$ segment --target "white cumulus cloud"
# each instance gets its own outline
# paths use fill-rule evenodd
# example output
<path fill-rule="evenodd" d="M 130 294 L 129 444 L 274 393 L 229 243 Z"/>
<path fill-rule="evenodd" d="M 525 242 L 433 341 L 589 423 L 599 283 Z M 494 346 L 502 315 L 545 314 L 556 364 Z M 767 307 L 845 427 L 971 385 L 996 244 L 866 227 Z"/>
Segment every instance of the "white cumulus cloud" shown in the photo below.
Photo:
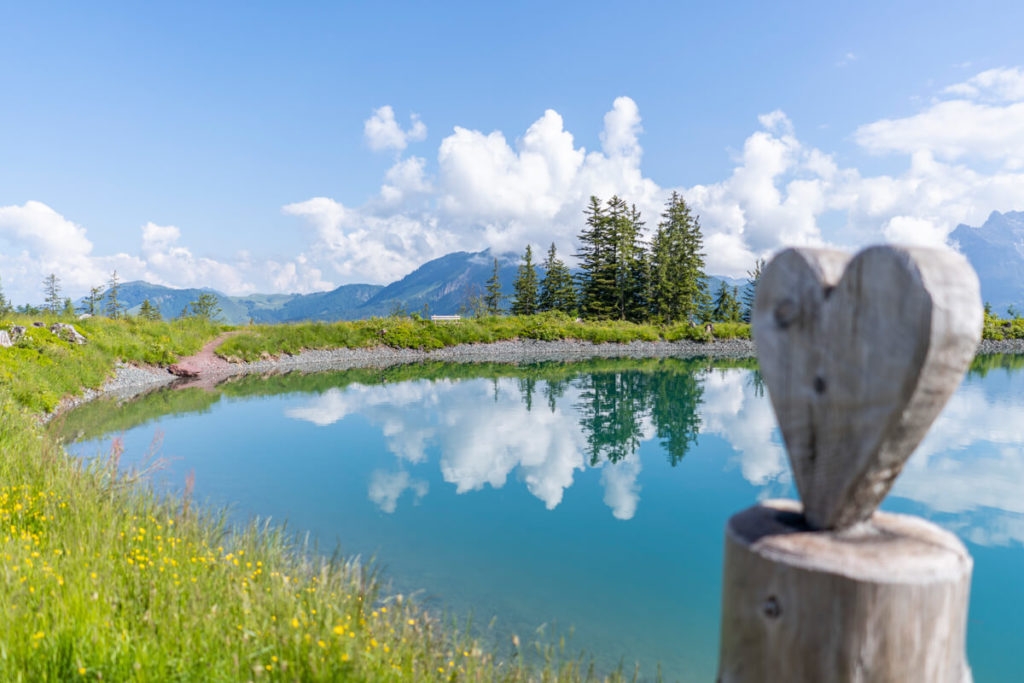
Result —
<path fill-rule="evenodd" d="M 389 283 L 425 262 L 455 250 L 520 252 L 528 242 L 542 249 L 553 241 L 565 258 L 577 251 L 583 211 L 591 194 L 606 200 L 615 193 L 640 208 L 650 236 L 671 191 L 680 191 L 700 218 L 709 273 L 742 277 L 756 259 L 788 245 L 828 245 L 851 248 L 882 241 L 940 245 L 959 222 L 978 225 L 994 210 L 1024 210 L 1024 68 L 1008 67 L 985 71 L 936 91 L 936 97 L 909 116 L 866 122 L 851 133 L 862 153 L 887 157 L 889 173 L 870 175 L 803 141 L 793 119 L 780 109 L 763 113 L 739 148 L 731 172 L 688 187 L 660 184 L 643 173 L 643 122 L 638 104 L 624 95 L 613 100 L 594 149 L 580 144 L 557 111 L 548 109 L 521 132 L 483 131 L 457 126 L 440 141 L 435 155 L 398 157 L 381 179 L 378 192 L 360 204 L 317 195 L 283 205 L 282 212 L 307 224 L 293 251 L 258 263 L 242 253 L 230 259 L 197 254 L 187 246 L 188 227 L 146 223 L 138 253 L 95 254 L 85 228 L 38 200 L 0 208 L 0 272 L 6 289 L 25 300 L 37 300 L 39 283 L 48 272 L 57 272 L 75 296 L 104 280 L 115 266 L 125 279 L 145 278 L 173 286 L 213 286 L 235 294 L 254 290 L 311 292 L 350 282 Z M 426 127 L 414 115 L 403 128 L 390 105 L 375 110 L 363 127 L 369 146 L 401 153 L 411 141 L 425 139 Z"/>
<path fill-rule="evenodd" d="M 142 254 L 145 264 L 145 270 L 142 276 L 147 281 L 158 284 L 173 284 L 180 287 L 210 287 L 232 294 L 242 294 L 252 292 L 254 287 L 237 266 L 204 257 L 197 257 L 187 248 L 178 244 L 181 233 L 176 226 L 160 226 L 151 222 L 142 227 Z"/>
<path fill-rule="evenodd" d="M 942 91 L 947 94 L 973 99 L 980 99 L 999 102 L 1017 102 L 1024 101 L 1024 69 L 1017 67 L 1004 67 L 991 69 L 981 72 L 964 82 L 949 86 Z"/>
<path fill-rule="evenodd" d="M 410 115 L 410 125 L 409 129 L 403 129 L 396 120 L 393 108 L 387 104 L 373 111 L 373 115 L 364 122 L 364 135 L 371 149 L 378 150 L 392 149 L 399 151 L 404 150 L 410 142 L 424 140 L 427 132 L 426 127 L 416 114 Z"/>
<path fill-rule="evenodd" d="M 413 212 L 383 212 L 373 205 L 350 209 L 330 198 L 318 197 L 287 205 L 282 209 L 285 214 L 303 217 L 313 228 L 315 238 L 306 254 L 316 254 L 317 263 L 322 263 L 330 276 L 349 282 L 387 283 L 402 277 L 421 265 L 424 261 L 465 247 L 456 235 L 441 227 L 436 217 Z"/>

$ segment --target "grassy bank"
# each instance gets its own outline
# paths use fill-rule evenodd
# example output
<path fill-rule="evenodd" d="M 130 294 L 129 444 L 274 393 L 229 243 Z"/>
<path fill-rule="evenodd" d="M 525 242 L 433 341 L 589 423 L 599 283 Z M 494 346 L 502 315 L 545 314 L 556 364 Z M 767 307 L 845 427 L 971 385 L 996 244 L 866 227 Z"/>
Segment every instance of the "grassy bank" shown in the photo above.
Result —
<path fill-rule="evenodd" d="M 448 679 L 453 674 L 470 678 L 513 677 L 517 670 L 498 671 L 493 660 L 469 642 L 458 640 L 407 599 L 381 597 L 375 577 L 356 562 L 323 562 L 295 549 L 280 530 L 257 526 L 229 533 L 220 518 L 199 513 L 186 500 L 160 499 L 134 478 L 117 474 L 117 455 L 86 465 L 67 456 L 53 441 L 42 438 L 25 411 L 6 400 L 0 407 L 0 462 L 3 571 L 0 581 L 0 606 L 12 626 L 4 630 L 0 681 L 77 680 L 335 680 L 348 677 L 366 680 L 411 680 Z"/>
<path fill-rule="evenodd" d="M 8 395 L 18 404 L 36 412 L 47 412 L 54 409 L 63 396 L 78 394 L 83 388 L 98 388 L 110 374 L 118 360 L 134 363 L 165 365 L 172 363 L 180 356 L 194 353 L 225 328 L 199 319 L 190 319 L 171 322 L 150 322 L 132 319 L 114 321 L 99 317 L 72 323 L 88 340 L 87 344 L 75 345 L 50 332 L 48 326 L 58 319 L 49 317 L 23 317 L 13 316 L 0 320 L 0 329 L 8 329 L 10 323 L 27 327 L 24 335 L 10 348 L 0 349 L 0 393 Z M 31 327 L 34 320 L 46 323 L 46 327 Z"/>
<path fill-rule="evenodd" d="M 331 323 L 308 323 L 256 326 L 244 328 L 242 333 L 226 341 L 217 351 L 220 356 L 248 361 L 257 360 L 265 355 L 296 354 L 303 350 L 338 348 L 363 348 L 381 345 L 397 348 L 436 349 L 461 344 L 484 343 L 517 339 L 542 340 L 577 340 L 595 343 L 625 343 L 637 341 L 709 341 L 713 338 L 701 328 L 680 324 L 662 326 L 615 321 L 589 321 L 581 322 L 559 313 L 547 313 L 531 316 L 506 316 L 464 319 L 454 323 L 435 323 L 415 317 L 393 317 Z M 713 339 L 749 338 L 749 325 L 741 323 L 716 323 Z"/>
<path fill-rule="evenodd" d="M 62 396 L 101 384 L 118 360 L 165 364 L 199 348 L 223 328 L 198 321 L 152 323 L 98 320 L 75 323 L 90 342 L 77 347 L 40 328 L 31 328 L 13 348 L 0 349 L 0 445 L 0 605 L 10 624 L 0 637 L 0 681 L 135 680 L 139 681 L 358 680 L 583 680 L 595 677 L 581 662 L 548 645 L 528 668 L 517 649 L 506 659 L 498 659 L 451 625 L 442 624 L 413 601 L 385 593 L 371 570 L 350 559 L 327 560 L 313 550 L 296 545 L 282 529 L 258 525 L 230 530 L 219 513 L 199 510 L 188 499 L 157 496 L 142 477 L 119 471 L 119 446 L 108 456 L 88 463 L 69 457 L 53 438 L 40 430 L 35 415 L 56 405 Z"/>

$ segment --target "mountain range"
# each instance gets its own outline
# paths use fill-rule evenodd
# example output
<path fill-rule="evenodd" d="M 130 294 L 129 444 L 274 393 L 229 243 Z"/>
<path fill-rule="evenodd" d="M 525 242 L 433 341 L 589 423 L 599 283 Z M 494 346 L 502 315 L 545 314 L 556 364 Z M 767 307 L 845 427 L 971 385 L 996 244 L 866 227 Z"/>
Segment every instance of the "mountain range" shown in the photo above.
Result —
<path fill-rule="evenodd" d="M 146 298 L 167 318 L 177 317 L 187 305 L 203 293 L 212 293 L 218 297 L 223 319 L 232 324 L 290 322 L 308 320 L 328 321 L 383 316 L 399 311 L 433 314 L 454 314 L 465 310 L 471 297 L 482 295 L 492 272 L 494 257 L 499 260 L 499 277 L 504 295 L 511 295 L 520 257 L 515 253 L 496 254 L 486 250 L 479 252 L 454 252 L 428 262 L 399 280 L 388 285 L 346 284 L 330 291 L 305 294 L 254 294 L 246 296 L 229 296 L 211 289 L 178 289 L 137 281 L 122 284 L 119 296 L 134 314 Z M 976 227 L 960 224 L 950 235 L 950 242 L 964 254 L 980 276 L 982 298 L 999 314 L 1005 314 L 1009 306 L 1024 313 L 1024 212 L 993 212 L 982 226 Z M 711 276 L 708 286 L 713 295 L 723 283 L 744 290 L 745 279 Z"/>
<path fill-rule="evenodd" d="M 960 224 L 950 235 L 950 239 L 968 259 L 979 275 L 983 300 L 991 305 L 995 313 L 1003 315 L 1011 305 L 1019 313 L 1024 313 L 1024 212 L 1016 211 L 1002 213 L 993 211 L 982 226 L 976 227 Z"/>
<path fill-rule="evenodd" d="M 304 294 L 255 294 L 243 296 L 230 296 L 209 288 L 178 289 L 139 281 L 123 283 L 119 289 L 119 298 L 131 314 L 137 313 L 143 301 L 148 299 L 166 319 L 179 316 L 188 304 L 204 293 L 212 293 L 218 298 L 222 319 L 231 324 L 292 322 L 304 320 L 318 320 L 329 321 L 384 316 L 399 310 L 432 314 L 457 314 L 471 296 L 482 294 L 493 269 L 493 256 L 489 250 L 475 253 L 455 252 L 430 261 L 403 278 L 388 285 L 346 284 L 329 291 Z M 511 292 L 518 265 L 518 257 L 513 254 L 499 255 L 499 276 L 503 292 Z"/>
<path fill-rule="evenodd" d="M 179 289 L 138 281 L 120 284 L 118 297 L 131 314 L 136 314 L 146 298 L 166 318 L 178 317 L 188 304 L 204 293 L 211 293 L 218 297 L 222 319 L 231 324 L 292 322 L 306 320 L 336 321 L 388 315 L 399 310 L 427 314 L 456 314 L 465 310 L 471 297 L 482 295 L 493 270 L 493 259 L 498 258 L 502 293 L 511 296 L 520 258 L 515 253 L 496 254 L 486 250 L 480 252 L 454 252 L 430 261 L 399 280 L 388 285 L 348 284 L 329 291 L 306 294 L 255 294 L 244 296 L 230 296 L 212 289 Z M 711 276 L 709 289 L 714 294 L 723 281 L 729 286 L 744 287 L 746 280 Z M 543 277 L 543 271 L 538 268 L 538 276 Z M 81 299 L 75 304 L 81 308 Z"/>

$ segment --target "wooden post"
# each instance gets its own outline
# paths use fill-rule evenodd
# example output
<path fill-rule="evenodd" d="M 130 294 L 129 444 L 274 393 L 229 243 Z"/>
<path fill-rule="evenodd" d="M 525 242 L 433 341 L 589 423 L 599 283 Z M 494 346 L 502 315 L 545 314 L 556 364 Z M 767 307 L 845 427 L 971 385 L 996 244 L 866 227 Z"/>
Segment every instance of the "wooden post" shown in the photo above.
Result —
<path fill-rule="evenodd" d="M 875 512 L 870 522 L 841 532 L 808 530 L 799 503 L 792 501 L 767 501 L 731 517 L 726 534 L 719 682 L 889 682 L 968 683 L 972 680 L 965 656 L 966 619 L 972 560 L 956 536 L 916 517 Z"/>
<path fill-rule="evenodd" d="M 778 254 L 765 268 L 758 286 L 752 324 L 762 371 L 778 419 L 802 501 L 768 501 L 731 517 L 726 532 L 719 680 L 723 683 L 776 681 L 816 683 L 822 681 L 925 683 L 966 683 L 972 680 L 965 653 L 967 609 L 972 560 L 956 537 L 921 519 L 876 511 L 904 464 L 965 374 L 980 338 L 982 319 L 978 279 L 964 258 L 950 251 L 885 246 L 866 249 L 853 258 L 831 250 L 791 249 Z"/>

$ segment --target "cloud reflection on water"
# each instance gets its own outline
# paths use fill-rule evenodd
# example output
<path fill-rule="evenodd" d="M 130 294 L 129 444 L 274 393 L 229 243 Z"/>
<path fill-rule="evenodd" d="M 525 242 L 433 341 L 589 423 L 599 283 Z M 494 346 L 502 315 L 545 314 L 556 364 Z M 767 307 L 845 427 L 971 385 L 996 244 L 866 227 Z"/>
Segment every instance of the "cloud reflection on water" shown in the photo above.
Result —
<path fill-rule="evenodd" d="M 603 501 L 616 519 L 633 519 L 639 505 L 642 464 L 638 445 L 674 435 L 682 440 L 670 462 L 681 462 L 690 437 L 715 435 L 729 444 L 742 477 L 758 489 L 759 497 L 786 493 L 792 486 L 788 463 L 767 394 L 757 385 L 755 373 L 744 369 L 695 370 L 696 419 L 668 415 L 664 404 L 659 407 L 657 392 L 676 387 L 647 376 L 599 378 L 585 375 L 566 382 L 525 381 L 514 378 L 461 381 L 416 381 L 329 389 L 302 406 L 289 409 L 286 415 L 324 427 L 356 413 L 380 428 L 390 452 L 409 465 L 427 463 L 430 450 L 436 447 L 442 478 L 461 494 L 489 487 L 502 488 L 512 474 L 549 510 L 558 507 L 577 472 L 589 466 L 602 468 Z M 1011 390 L 1024 382 L 1024 375 L 1002 384 L 970 379 L 954 396 L 898 480 L 892 495 L 923 504 L 943 522 L 977 544 L 998 545 L 1024 541 L 1024 392 Z M 405 491 L 411 491 L 414 503 L 427 494 L 427 485 L 402 469 L 394 473 L 374 471 L 368 496 L 383 512 L 394 512 Z M 534 400 L 534 392 L 550 398 L 547 404 Z M 611 443 L 619 435 L 628 443 Z M 692 436 L 678 434 L 692 428 Z"/>
<path fill-rule="evenodd" d="M 397 507 L 397 501 L 406 490 L 410 490 L 414 497 L 414 503 L 418 503 L 427 493 L 430 488 L 427 481 L 412 479 L 406 470 L 390 473 L 383 470 L 375 470 L 371 475 L 368 497 L 385 513 L 393 513 Z"/>

